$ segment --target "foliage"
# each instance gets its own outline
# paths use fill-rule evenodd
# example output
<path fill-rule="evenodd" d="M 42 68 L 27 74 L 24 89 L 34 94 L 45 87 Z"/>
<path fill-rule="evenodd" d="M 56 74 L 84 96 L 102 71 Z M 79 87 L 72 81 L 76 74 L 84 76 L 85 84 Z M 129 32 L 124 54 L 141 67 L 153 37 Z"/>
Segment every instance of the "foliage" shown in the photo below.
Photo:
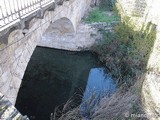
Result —
<path fill-rule="evenodd" d="M 156 36 L 156 32 L 152 23 L 148 23 L 148 25 L 144 28 L 143 26 L 140 31 L 136 31 L 134 30 L 134 26 L 129 25 L 129 19 L 127 18 L 121 23 L 115 27 L 115 32 L 113 33 L 109 33 L 103 32 L 103 39 L 100 43 L 93 46 L 92 48 L 99 56 L 101 61 L 103 61 L 106 65 L 108 69 L 118 80 L 121 86 L 121 87 L 126 88 L 131 87 L 129 86 L 133 85 L 134 81 L 138 75 L 139 74 L 145 71 L 146 65 L 155 40 Z"/>
<path fill-rule="evenodd" d="M 99 8 L 95 9 L 92 11 L 91 11 L 89 15 L 85 20 L 87 23 L 98 22 L 107 22 L 118 21 L 119 19 L 119 17 L 115 14 L 109 15 L 111 16 L 107 15 L 107 13 L 105 10 L 101 9 L 97 9 Z"/>

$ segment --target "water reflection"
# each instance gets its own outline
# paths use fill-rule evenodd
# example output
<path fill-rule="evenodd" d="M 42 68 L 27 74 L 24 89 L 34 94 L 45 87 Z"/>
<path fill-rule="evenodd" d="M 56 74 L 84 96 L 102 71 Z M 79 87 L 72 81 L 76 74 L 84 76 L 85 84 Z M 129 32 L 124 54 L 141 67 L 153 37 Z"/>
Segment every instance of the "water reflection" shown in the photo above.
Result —
<path fill-rule="evenodd" d="M 115 80 L 113 80 L 112 76 L 108 74 L 106 74 L 105 68 L 92 68 L 90 71 L 88 80 L 86 88 L 83 99 L 83 101 L 85 101 L 90 98 L 93 94 L 96 96 L 101 95 L 102 97 L 107 94 L 109 95 L 115 92 L 116 90 L 116 85 Z"/>
<path fill-rule="evenodd" d="M 96 109 L 96 105 L 98 105 L 101 98 L 103 98 L 105 96 L 109 96 L 116 91 L 116 83 L 114 79 L 110 75 L 106 73 L 105 68 L 93 68 L 90 70 L 89 77 L 87 83 L 87 84 L 82 101 L 81 110 L 81 115 L 86 118 L 86 120 L 90 119 L 88 117 L 95 112 L 94 109 L 95 107 Z"/>

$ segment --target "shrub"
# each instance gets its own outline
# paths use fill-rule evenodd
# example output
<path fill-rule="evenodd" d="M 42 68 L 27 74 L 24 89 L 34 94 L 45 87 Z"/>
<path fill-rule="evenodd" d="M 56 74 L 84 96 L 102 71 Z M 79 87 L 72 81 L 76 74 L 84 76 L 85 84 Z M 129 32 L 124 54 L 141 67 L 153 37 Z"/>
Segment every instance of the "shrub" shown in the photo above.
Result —
<path fill-rule="evenodd" d="M 105 63 L 108 69 L 113 75 L 115 77 L 118 79 L 119 84 L 128 88 L 129 87 L 134 84 L 134 79 L 140 74 L 146 70 L 146 67 L 148 59 L 154 43 L 154 41 L 156 37 L 156 33 L 154 25 L 152 23 L 148 23 L 145 29 L 144 27 L 139 31 L 134 31 L 134 30 L 133 26 L 130 26 L 126 19 L 125 21 L 121 23 L 115 27 L 115 32 L 113 33 L 107 33 L 103 30 L 103 40 L 99 43 L 93 46 L 92 49 L 98 54 L 101 61 Z"/>

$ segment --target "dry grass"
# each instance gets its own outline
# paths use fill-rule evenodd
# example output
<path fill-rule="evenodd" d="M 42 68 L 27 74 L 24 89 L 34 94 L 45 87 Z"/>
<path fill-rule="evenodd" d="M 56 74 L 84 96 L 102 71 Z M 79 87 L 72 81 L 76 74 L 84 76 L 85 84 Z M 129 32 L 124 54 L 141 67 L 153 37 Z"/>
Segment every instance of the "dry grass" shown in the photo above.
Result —
<path fill-rule="evenodd" d="M 65 104 L 62 109 L 62 111 L 59 107 L 61 106 L 56 107 L 54 113 L 53 120 L 78 120 L 79 119 L 80 107 L 78 106 L 79 107 L 75 107 L 75 105 L 72 99 L 72 96 Z"/>
<path fill-rule="evenodd" d="M 69 98 L 71 99 L 68 99 L 68 100 L 65 104 L 58 106 L 55 108 L 53 117 L 50 119 L 55 120 L 79 120 L 80 118 L 80 114 L 79 114 L 81 109 L 76 100 L 79 99 L 81 100 L 83 96 L 84 91 L 80 88 L 77 93 L 73 93 L 75 94 Z"/>
<path fill-rule="evenodd" d="M 99 106 L 97 106 L 96 110 L 97 110 L 93 116 L 92 115 L 93 120 L 116 120 L 120 119 L 121 120 L 126 120 L 131 119 L 133 120 L 137 118 L 130 118 L 130 115 L 134 113 L 134 114 L 136 113 L 138 114 L 143 113 L 143 107 L 141 103 L 141 94 L 140 96 L 141 87 L 143 79 L 143 77 L 141 78 L 139 78 L 137 82 L 136 82 L 134 86 L 130 87 L 130 89 L 126 92 L 124 92 L 120 90 L 115 93 L 115 94 L 110 97 L 103 98 L 101 101 Z"/>
<path fill-rule="evenodd" d="M 81 120 L 83 119 L 79 116 L 80 108 L 79 106 L 73 109 L 71 109 L 71 110 L 64 114 L 61 114 L 63 115 L 59 118 L 57 119 L 60 120 Z M 54 120 L 56 120 L 55 118 Z"/>
<path fill-rule="evenodd" d="M 61 112 L 61 117 L 60 117 L 57 119 L 55 116 L 54 120 L 143 120 L 147 120 L 147 118 L 137 118 L 131 117 L 131 114 L 144 114 L 144 112 L 141 98 L 142 82 L 143 84 L 144 75 L 137 79 L 137 82 L 127 91 L 120 90 L 118 91 L 110 97 L 105 97 L 100 100 L 99 104 L 98 104 L 91 109 L 92 113 L 91 111 L 92 114 L 90 114 L 89 119 L 88 119 L 81 115 L 81 105 L 78 105 L 80 106 L 74 108 L 72 107 L 74 103 L 73 104 L 72 98 L 65 104 L 63 109 Z M 66 110 L 67 110 L 67 112 L 63 112 Z M 57 109 L 56 112 L 54 113 L 57 113 Z"/>

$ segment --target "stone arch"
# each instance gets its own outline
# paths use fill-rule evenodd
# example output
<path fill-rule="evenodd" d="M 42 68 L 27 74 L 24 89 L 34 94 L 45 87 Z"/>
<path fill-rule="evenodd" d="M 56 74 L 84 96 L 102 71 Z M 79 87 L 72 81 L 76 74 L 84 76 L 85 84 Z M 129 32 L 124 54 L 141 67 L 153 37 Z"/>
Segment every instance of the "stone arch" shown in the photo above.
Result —
<path fill-rule="evenodd" d="M 39 42 L 38 46 L 47 47 L 53 48 L 64 49 L 69 49 L 68 44 L 66 43 L 70 42 L 71 43 L 68 38 L 70 38 L 74 35 L 75 31 L 74 26 L 70 19 L 67 18 L 67 17 L 63 17 L 59 19 L 55 19 L 57 20 L 51 22 L 49 26 L 43 34 L 42 37 Z M 66 47 L 63 46 L 65 45 Z"/>
<path fill-rule="evenodd" d="M 60 32 L 61 34 L 74 32 L 75 30 L 73 25 L 71 21 L 71 20 L 66 17 L 63 17 L 51 23 L 50 25 L 44 34 L 51 31 L 54 32 L 54 29 L 56 32 Z"/>
<path fill-rule="evenodd" d="M 0 53 L 2 57 L 0 57 L 0 92 L 13 104 L 15 104 L 16 99 L 25 71 L 33 52 L 38 44 L 39 46 L 39 41 L 44 38 L 45 34 L 51 32 L 48 32 L 49 26 L 50 28 L 52 24 L 57 24 L 60 22 L 62 22 L 64 26 L 59 26 L 56 28 L 60 28 L 59 31 L 61 34 L 65 33 L 69 34 L 69 40 L 64 38 L 60 40 L 61 43 L 56 43 L 52 42 L 53 45 L 59 44 L 61 50 L 62 49 L 75 50 L 76 49 L 83 45 L 81 41 L 80 40 L 80 45 L 75 43 L 77 43 L 77 41 L 72 41 L 72 39 L 70 39 L 71 38 L 75 36 L 74 34 L 70 34 L 71 32 L 75 32 L 77 28 L 77 26 L 85 11 L 89 6 L 91 0 L 85 1 L 87 0 L 83 0 L 69 1 L 66 2 L 65 1 L 63 6 L 58 6 L 54 11 L 54 6 L 49 9 L 50 10 L 45 10 L 39 13 L 36 12 L 36 15 L 32 15 L 32 18 L 25 18 L 21 25 L 18 23 L 14 25 L 17 26 L 12 29 L 8 28 L 8 30 L 3 32 L 6 35 L 1 37 L 2 33 L 2 31 L 0 34 Z M 64 47 L 64 43 L 66 43 L 65 48 Z M 46 8 L 47 9 L 48 5 Z"/>

